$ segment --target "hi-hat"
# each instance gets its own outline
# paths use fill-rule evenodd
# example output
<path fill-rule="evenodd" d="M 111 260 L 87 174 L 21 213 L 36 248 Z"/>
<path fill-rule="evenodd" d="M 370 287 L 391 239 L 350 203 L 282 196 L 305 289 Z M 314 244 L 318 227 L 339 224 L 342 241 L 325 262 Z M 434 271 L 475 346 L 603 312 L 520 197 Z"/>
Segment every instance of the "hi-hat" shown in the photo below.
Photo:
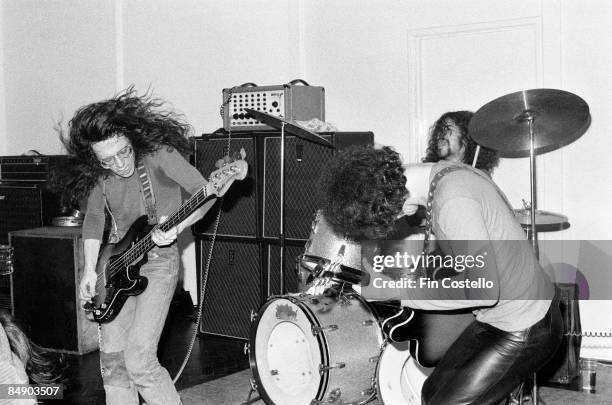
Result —
<path fill-rule="evenodd" d="M 541 210 L 535 210 L 535 226 L 537 232 L 550 232 L 563 230 L 569 228 L 570 225 L 568 221 L 568 217 L 562 214 Z M 531 208 L 525 208 L 523 209 L 515 209 L 514 212 L 516 218 L 523 228 L 529 230 L 531 229 Z"/>
<path fill-rule="evenodd" d="M 590 124 L 590 114 L 588 104 L 580 97 L 569 92 L 555 89 L 532 89 L 508 94 L 492 101 L 480 108 L 470 120 L 468 132 L 474 141 L 483 146 L 499 151 L 501 157 L 525 157 L 530 155 L 530 141 L 529 120 L 533 122 L 534 144 L 534 154 L 544 153 L 557 149 L 574 141 L 584 134 Z"/>
<path fill-rule="evenodd" d="M 248 108 L 244 109 L 255 118 L 261 122 L 267 124 L 276 129 L 281 129 L 284 123 L 286 131 L 291 134 L 327 147 L 334 147 L 331 143 L 322 137 L 304 128 L 294 124 L 282 118 L 270 115 L 266 113 Z"/>

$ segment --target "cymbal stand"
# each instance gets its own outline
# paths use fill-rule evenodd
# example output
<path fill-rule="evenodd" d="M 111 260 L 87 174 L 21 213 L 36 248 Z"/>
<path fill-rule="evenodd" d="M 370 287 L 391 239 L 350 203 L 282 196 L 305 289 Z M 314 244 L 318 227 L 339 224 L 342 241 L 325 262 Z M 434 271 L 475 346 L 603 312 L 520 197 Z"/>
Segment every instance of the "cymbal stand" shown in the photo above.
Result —
<path fill-rule="evenodd" d="M 536 183 L 536 167 L 535 144 L 535 136 L 533 127 L 534 117 L 533 112 L 526 108 L 517 118 L 520 120 L 527 121 L 529 129 L 530 153 L 530 190 L 531 204 L 530 211 L 531 227 L 527 232 L 528 238 L 531 242 L 533 251 L 538 261 L 539 261 L 539 253 L 537 233 L 535 221 L 535 216 L 537 204 Z M 534 405 L 538 405 L 539 400 L 538 395 L 537 374 L 534 372 L 532 376 L 533 380 L 532 391 L 532 399 Z"/>
<path fill-rule="evenodd" d="M 536 167 L 535 144 L 535 136 L 533 128 L 533 123 L 534 117 L 528 110 L 525 113 L 529 125 L 530 145 L 530 189 L 531 205 L 530 210 L 531 228 L 528 234 L 532 243 L 532 247 L 537 259 L 539 260 L 539 253 L 537 233 L 535 217 L 537 206 L 536 177 Z"/>

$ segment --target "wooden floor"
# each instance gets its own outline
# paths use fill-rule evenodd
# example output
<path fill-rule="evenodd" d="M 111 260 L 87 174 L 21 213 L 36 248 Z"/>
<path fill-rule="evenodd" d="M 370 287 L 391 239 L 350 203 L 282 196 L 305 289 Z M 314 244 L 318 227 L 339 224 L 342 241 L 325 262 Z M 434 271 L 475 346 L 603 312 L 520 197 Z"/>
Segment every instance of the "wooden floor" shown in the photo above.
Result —
<path fill-rule="evenodd" d="M 177 391 L 223 377 L 248 368 L 248 359 L 244 352 L 245 341 L 210 336 L 198 334 L 189 361 L 176 384 Z M 67 364 L 64 400 L 52 400 L 40 401 L 44 404 L 91 405 L 105 405 L 104 391 L 99 368 L 99 351 L 80 356 L 74 355 L 65 355 L 65 360 Z M 161 364 L 168 369 L 170 375 L 174 378 L 182 364 L 186 354 L 195 329 L 194 318 L 182 308 L 173 306 L 168 317 L 161 339 L 158 353 Z"/>

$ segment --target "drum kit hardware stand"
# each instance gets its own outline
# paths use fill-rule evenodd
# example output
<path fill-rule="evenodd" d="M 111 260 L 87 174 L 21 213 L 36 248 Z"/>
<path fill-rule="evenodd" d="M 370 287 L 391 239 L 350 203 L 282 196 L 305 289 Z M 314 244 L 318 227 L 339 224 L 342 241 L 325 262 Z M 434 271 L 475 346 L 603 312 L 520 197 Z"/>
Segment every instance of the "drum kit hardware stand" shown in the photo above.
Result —
<path fill-rule="evenodd" d="M 285 179 L 285 131 L 298 137 L 328 147 L 333 148 L 332 144 L 322 137 L 310 131 L 279 117 L 273 116 L 263 112 L 248 108 L 244 110 L 257 120 L 281 131 L 280 158 L 280 212 L 279 227 L 280 259 L 280 290 L 281 294 L 285 292 L 285 273 L 284 258 L 285 252 L 284 213 L 285 201 L 284 203 L 285 189 L 284 183 Z"/>
<path fill-rule="evenodd" d="M 508 94 L 486 104 L 477 111 L 470 121 L 468 131 L 471 138 L 480 145 L 498 151 L 500 156 L 513 158 L 530 156 L 530 204 L 523 201 L 524 209 L 515 210 L 515 216 L 525 230 L 531 243 L 535 256 L 539 261 L 538 232 L 556 231 L 569 228 L 569 223 L 566 216 L 545 211 L 537 211 L 536 155 L 546 153 L 562 147 L 576 140 L 584 134 L 590 125 L 591 119 L 588 104 L 580 97 L 567 91 L 552 89 L 531 89 Z M 538 404 L 538 393 L 535 373 L 534 372 L 532 395 L 534 405 Z M 527 215 L 530 221 L 524 220 Z"/>

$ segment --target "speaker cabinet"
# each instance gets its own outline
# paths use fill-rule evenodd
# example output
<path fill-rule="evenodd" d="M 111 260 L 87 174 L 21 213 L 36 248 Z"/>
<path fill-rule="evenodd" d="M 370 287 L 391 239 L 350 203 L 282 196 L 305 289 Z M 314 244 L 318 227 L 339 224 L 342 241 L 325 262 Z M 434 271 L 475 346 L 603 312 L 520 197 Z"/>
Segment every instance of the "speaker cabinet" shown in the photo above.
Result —
<path fill-rule="evenodd" d="M 306 240 L 309 236 L 314 213 L 318 207 L 317 194 L 317 184 L 322 168 L 332 157 L 336 152 L 347 146 L 361 144 L 373 144 L 373 132 L 338 132 L 320 135 L 332 144 L 334 148 L 327 147 L 292 136 L 285 136 L 285 142 L 284 215 L 284 228 L 285 239 Z M 262 232 L 264 238 L 278 238 L 280 227 L 280 210 L 281 206 L 280 191 L 281 168 L 280 163 L 280 156 L 281 137 L 277 135 L 264 138 L 263 152 L 264 158 L 263 181 L 263 211 Z"/>
<path fill-rule="evenodd" d="M 249 165 L 249 173 L 246 179 L 233 184 L 221 201 L 222 211 L 217 234 L 222 236 L 278 239 L 280 228 L 281 135 L 279 131 L 253 131 L 232 133 L 230 155 L 234 155 L 243 147 L 247 153 L 246 160 Z M 321 169 L 337 151 L 351 145 L 360 145 L 373 144 L 374 136 L 372 132 L 337 132 L 318 134 L 333 145 L 332 149 L 289 134 L 285 136 L 284 226 L 285 239 L 293 240 L 306 240 L 309 236 L 311 222 L 317 207 L 316 188 Z M 206 134 L 195 139 L 195 165 L 202 174 L 206 176 L 215 169 L 214 163 L 227 153 L 228 134 Z M 193 229 L 195 236 L 210 236 L 214 233 L 215 215 L 209 215 L 195 225 Z"/>
<path fill-rule="evenodd" d="M 51 193 L 46 190 L 43 184 L 9 183 L 0 183 L 0 243 L 4 244 L 8 243 L 8 233 L 15 230 L 39 227 L 50 224 L 52 217 L 60 213 L 60 209 L 59 196 Z"/>
<path fill-rule="evenodd" d="M 285 244 L 285 251 L 283 259 L 285 272 L 284 273 L 284 291 L 287 293 L 297 293 L 300 285 L 300 270 L 298 264 L 298 259 L 304 252 L 304 243 L 297 243 L 295 244 Z M 275 244 L 266 244 L 267 254 L 267 295 L 281 295 L 280 282 L 280 246 Z"/>
<path fill-rule="evenodd" d="M 230 156 L 235 156 L 243 147 L 246 153 L 245 159 L 249 166 L 247 178 L 233 183 L 223 198 L 218 200 L 216 204 L 210 212 L 215 213 L 219 209 L 218 204 L 222 204 L 222 212 L 217 231 L 217 235 L 253 237 L 257 237 L 258 221 L 258 202 L 256 186 L 257 162 L 255 139 L 247 135 L 239 135 L 231 137 L 231 147 Z M 206 177 L 216 169 L 215 162 L 227 154 L 228 137 L 203 137 L 195 139 L 195 167 Z M 193 226 L 194 233 L 200 235 L 212 235 L 214 231 L 214 226 L 216 219 L 216 215 L 208 215 Z"/>
<path fill-rule="evenodd" d="M 97 324 L 88 320 L 78 298 L 78 289 L 80 281 L 80 271 L 83 261 L 83 251 L 80 227 L 44 227 L 33 229 L 14 231 L 9 234 L 10 242 L 14 249 L 13 298 L 14 307 L 13 314 L 20 321 L 29 337 L 39 346 L 56 351 L 71 353 L 82 354 L 98 349 L 98 333 Z"/>
<path fill-rule="evenodd" d="M 211 244 L 210 240 L 197 239 L 196 243 L 197 259 L 197 267 L 200 271 L 201 277 L 199 291 L 204 290 L 202 317 L 200 328 L 201 333 L 244 339 L 248 339 L 250 326 L 250 319 L 251 311 L 257 311 L 262 302 L 262 291 L 261 262 L 262 252 L 260 243 L 251 241 L 221 240 L 216 240 L 210 262 L 209 257 Z"/>

